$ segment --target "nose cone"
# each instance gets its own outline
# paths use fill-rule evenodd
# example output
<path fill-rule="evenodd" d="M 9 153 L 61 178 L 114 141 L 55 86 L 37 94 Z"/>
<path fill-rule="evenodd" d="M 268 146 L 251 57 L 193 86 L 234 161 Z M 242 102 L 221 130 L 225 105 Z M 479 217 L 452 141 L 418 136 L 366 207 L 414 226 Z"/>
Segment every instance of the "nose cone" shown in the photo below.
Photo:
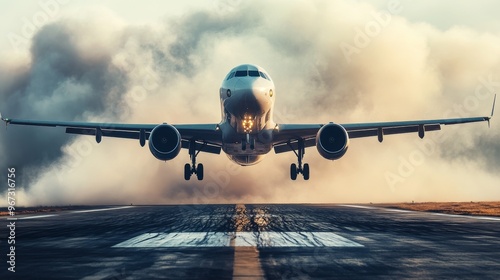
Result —
<path fill-rule="evenodd" d="M 271 89 L 269 85 L 261 79 L 247 77 L 238 80 L 235 84 L 233 89 L 231 98 L 227 99 L 226 108 L 233 114 L 241 117 L 246 114 L 259 115 L 265 114 L 269 109 L 271 105 L 271 97 L 269 93 Z"/>

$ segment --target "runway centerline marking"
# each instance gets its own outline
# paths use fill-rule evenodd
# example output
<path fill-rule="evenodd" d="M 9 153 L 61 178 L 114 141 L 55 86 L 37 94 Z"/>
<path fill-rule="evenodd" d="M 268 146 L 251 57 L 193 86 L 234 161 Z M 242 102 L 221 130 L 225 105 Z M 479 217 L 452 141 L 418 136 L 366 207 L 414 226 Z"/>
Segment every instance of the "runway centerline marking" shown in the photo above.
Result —
<path fill-rule="evenodd" d="M 260 260 L 259 249 L 258 251 L 257 243 L 252 244 L 251 239 L 246 239 L 243 231 L 251 221 L 252 217 L 247 214 L 245 205 L 236 205 L 234 219 L 235 231 L 229 245 L 234 248 L 233 265 L 233 279 L 247 278 L 251 277 L 253 279 L 264 279 L 264 274 Z M 264 217 L 257 217 L 253 216 L 254 221 Z M 243 242 L 248 246 L 239 246 Z"/>

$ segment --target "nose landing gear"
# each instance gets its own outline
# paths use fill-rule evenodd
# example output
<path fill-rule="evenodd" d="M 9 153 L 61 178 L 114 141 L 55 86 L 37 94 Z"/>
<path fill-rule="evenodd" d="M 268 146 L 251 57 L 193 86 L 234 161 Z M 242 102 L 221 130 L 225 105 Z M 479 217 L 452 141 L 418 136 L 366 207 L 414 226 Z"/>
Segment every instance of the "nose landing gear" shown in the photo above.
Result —
<path fill-rule="evenodd" d="M 247 145 L 250 145 L 250 149 L 253 150 L 255 149 L 255 138 L 250 136 L 249 134 L 246 134 L 246 139 L 242 139 L 242 149 L 244 152 L 247 148 Z"/>

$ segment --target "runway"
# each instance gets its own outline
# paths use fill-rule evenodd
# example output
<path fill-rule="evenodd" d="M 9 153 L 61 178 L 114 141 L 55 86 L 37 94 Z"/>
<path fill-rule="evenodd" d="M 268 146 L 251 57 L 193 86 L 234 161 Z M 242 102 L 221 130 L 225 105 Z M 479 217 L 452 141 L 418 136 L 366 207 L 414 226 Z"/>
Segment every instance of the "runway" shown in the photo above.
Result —
<path fill-rule="evenodd" d="M 7 253 L 8 220 L 3 216 L 0 242 L 2 250 L 0 279 L 153 279 L 157 278 L 182 279 L 397 279 L 406 278 L 427 279 L 431 278 L 500 279 L 500 218 L 464 217 L 351 205 L 248 205 L 130 206 L 126 207 L 102 206 L 80 211 L 66 211 L 42 215 L 17 216 L 15 233 L 16 241 L 16 273 L 8 272 Z"/>

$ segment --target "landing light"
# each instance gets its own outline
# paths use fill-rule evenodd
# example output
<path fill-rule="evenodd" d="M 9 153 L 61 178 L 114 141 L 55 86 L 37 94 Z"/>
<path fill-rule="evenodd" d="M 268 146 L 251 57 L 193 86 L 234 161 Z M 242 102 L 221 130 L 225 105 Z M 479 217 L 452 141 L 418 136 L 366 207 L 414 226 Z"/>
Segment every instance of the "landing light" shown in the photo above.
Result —
<path fill-rule="evenodd" d="M 242 126 L 245 134 L 246 133 L 250 133 L 252 130 L 254 125 L 254 121 L 252 117 L 248 115 L 245 115 L 242 121 Z"/>

